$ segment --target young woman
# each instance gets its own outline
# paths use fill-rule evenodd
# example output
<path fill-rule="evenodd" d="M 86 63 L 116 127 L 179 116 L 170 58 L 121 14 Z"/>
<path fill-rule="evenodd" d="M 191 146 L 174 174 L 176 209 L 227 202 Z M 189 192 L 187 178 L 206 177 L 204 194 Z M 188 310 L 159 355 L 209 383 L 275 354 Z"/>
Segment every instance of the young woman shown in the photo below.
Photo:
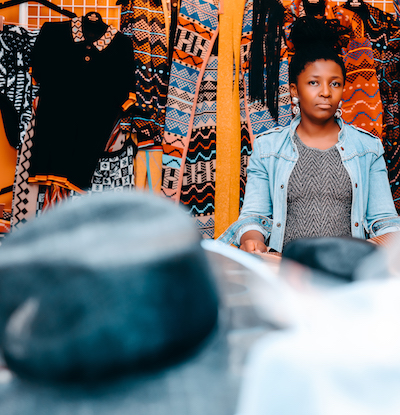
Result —
<path fill-rule="evenodd" d="M 277 127 L 256 138 L 253 145 L 253 151 L 247 171 L 248 175 L 244 203 L 239 219 L 220 238 L 223 242 L 232 243 L 249 252 L 266 252 L 270 248 L 279 252 L 292 240 L 307 237 L 350 236 L 364 239 L 394 231 L 400 231 L 400 219 L 395 209 L 389 186 L 382 145 L 378 138 L 358 128 L 344 124 L 341 118 L 341 100 L 346 74 L 344 65 L 333 46 L 335 40 L 327 26 L 305 18 L 298 21 L 292 33 L 292 40 L 296 49 L 289 68 L 290 89 L 295 117 L 289 126 L 284 128 Z"/>

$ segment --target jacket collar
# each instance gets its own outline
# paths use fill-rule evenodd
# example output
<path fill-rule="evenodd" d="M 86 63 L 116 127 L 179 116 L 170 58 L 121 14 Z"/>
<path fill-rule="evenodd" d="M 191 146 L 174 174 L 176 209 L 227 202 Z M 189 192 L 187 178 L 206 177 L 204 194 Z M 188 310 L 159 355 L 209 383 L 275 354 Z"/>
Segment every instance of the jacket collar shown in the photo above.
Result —
<path fill-rule="evenodd" d="M 106 48 L 111 42 L 115 36 L 118 31 L 116 28 L 111 25 L 109 25 L 106 31 L 103 36 L 93 43 L 93 44 L 100 52 Z M 71 29 L 72 35 L 74 42 L 81 42 L 85 40 L 83 32 L 83 24 L 82 26 L 83 17 L 76 17 L 71 19 Z"/>
<path fill-rule="evenodd" d="M 290 138 L 292 142 L 293 143 L 294 143 L 293 138 L 295 132 L 301 120 L 301 116 L 299 112 L 292 120 L 290 124 Z M 341 117 L 336 119 L 336 121 L 339 125 L 340 129 L 338 136 L 338 142 L 337 144 L 344 142 L 345 138 L 345 125 Z"/>

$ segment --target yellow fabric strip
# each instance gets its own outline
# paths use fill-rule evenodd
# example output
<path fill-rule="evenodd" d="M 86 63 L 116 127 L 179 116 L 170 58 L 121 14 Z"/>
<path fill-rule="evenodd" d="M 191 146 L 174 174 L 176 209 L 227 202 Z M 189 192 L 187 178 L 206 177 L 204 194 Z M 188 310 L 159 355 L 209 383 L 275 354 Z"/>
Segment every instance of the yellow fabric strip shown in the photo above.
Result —
<path fill-rule="evenodd" d="M 169 31 L 171 18 L 168 5 L 166 0 L 162 0 L 162 5 L 165 18 L 165 26 L 167 42 L 167 45 L 169 45 L 169 40 L 168 42 L 169 36 Z"/>
<path fill-rule="evenodd" d="M 149 190 L 154 193 L 161 193 L 162 163 L 162 149 L 158 150 L 139 150 L 135 158 L 134 164 L 135 186 L 137 190 Z"/>
<path fill-rule="evenodd" d="M 245 0 L 226 0 L 220 16 L 220 26 L 218 50 L 217 108 L 216 171 L 215 210 L 215 239 L 233 222 L 238 219 L 239 209 L 240 185 L 240 164 L 241 138 L 239 96 L 239 83 L 240 51 L 241 31 Z M 232 77 L 235 72 L 235 78 Z M 234 72 L 234 64 L 236 69 Z"/>

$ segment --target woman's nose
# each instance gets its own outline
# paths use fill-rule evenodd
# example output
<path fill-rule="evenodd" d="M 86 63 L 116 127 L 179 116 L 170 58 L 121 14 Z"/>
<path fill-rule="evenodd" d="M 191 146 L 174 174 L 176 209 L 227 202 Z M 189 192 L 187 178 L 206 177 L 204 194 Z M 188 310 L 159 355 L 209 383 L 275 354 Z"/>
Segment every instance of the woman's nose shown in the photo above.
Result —
<path fill-rule="evenodd" d="M 320 95 L 323 96 L 329 96 L 331 95 L 331 91 L 329 83 L 322 83 L 321 86 Z"/>

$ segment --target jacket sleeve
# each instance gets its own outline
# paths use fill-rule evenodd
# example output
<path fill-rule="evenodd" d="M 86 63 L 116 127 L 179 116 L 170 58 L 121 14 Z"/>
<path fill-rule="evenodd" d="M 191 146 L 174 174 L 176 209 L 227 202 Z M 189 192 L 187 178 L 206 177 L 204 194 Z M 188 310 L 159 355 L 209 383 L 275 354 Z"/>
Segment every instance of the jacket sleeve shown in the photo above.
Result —
<path fill-rule="evenodd" d="M 251 155 L 247 171 L 247 181 L 244 202 L 242 210 L 238 220 L 229 227 L 218 239 L 223 242 L 240 246 L 240 239 L 245 232 L 252 230 L 256 230 L 263 234 L 266 242 L 270 235 L 272 227 L 272 198 L 270 193 L 269 178 L 269 174 L 267 169 L 262 161 L 258 140 L 254 140 L 254 147 L 252 157 Z"/>
<path fill-rule="evenodd" d="M 400 219 L 395 208 L 389 184 L 386 166 L 383 156 L 384 151 L 381 143 L 378 139 L 378 155 L 371 165 L 370 170 L 366 219 L 367 223 L 367 230 L 370 237 L 382 235 L 389 232 L 400 231 Z"/>

